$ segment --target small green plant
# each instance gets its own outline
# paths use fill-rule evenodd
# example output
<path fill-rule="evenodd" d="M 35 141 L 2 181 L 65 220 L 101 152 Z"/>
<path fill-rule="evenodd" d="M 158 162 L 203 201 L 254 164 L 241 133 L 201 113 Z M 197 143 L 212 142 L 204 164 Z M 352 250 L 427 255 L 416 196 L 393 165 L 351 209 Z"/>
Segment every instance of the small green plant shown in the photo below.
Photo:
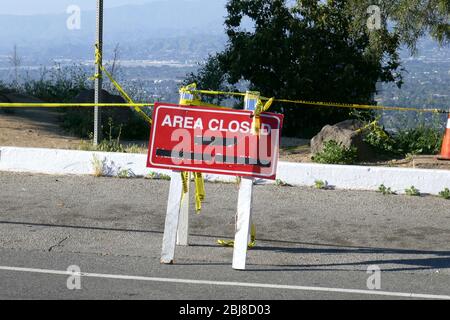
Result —
<path fill-rule="evenodd" d="M 409 188 L 405 189 L 405 194 L 409 196 L 419 196 L 421 195 L 419 190 L 413 186 L 412 186 Z"/>
<path fill-rule="evenodd" d="M 316 179 L 314 187 L 317 189 L 326 190 L 329 188 L 328 182 L 327 181 L 317 180 Z"/>
<path fill-rule="evenodd" d="M 293 186 L 289 184 L 280 179 L 276 179 L 275 184 L 276 182 L 277 187 L 278 186 L 284 187 L 289 186 L 287 187 L 291 186 Z"/>
<path fill-rule="evenodd" d="M 163 174 L 152 172 L 145 176 L 145 179 L 158 180 L 165 180 L 170 181 L 171 179 L 171 177 L 169 175 Z"/>
<path fill-rule="evenodd" d="M 444 190 L 439 193 L 439 196 L 443 198 L 444 199 L 449 200 L 450 198 L 450 190 L 449 188 L 445 188 Z"/>
<path fill-rule="evenodd" d="M 317 163 L 328 164 L 354 164 L 357 159 L 357 151 L 356 147 L 350 147 L 348 148 L 340 144 L 333 140 L 328 140 L 330 141 L 325 142 L 323 151 L 318 153 L 314 156 L 312 160 Z"/>
<path fill-rule="evenodd" d="M 386 187 L 383 183 L 382 185 L 380 185 L 378 189 L 380 193 L 381 192 L 384 195 L 395 195 L 396 193 L 392 191 L 390 187 Z"/>
<path fill-rule="evenodd" d="M 118 171 L 117 177 L 122 179 L 126 179 L 134 177 L 134 174 L 131 169 L 122 169 Z"/>

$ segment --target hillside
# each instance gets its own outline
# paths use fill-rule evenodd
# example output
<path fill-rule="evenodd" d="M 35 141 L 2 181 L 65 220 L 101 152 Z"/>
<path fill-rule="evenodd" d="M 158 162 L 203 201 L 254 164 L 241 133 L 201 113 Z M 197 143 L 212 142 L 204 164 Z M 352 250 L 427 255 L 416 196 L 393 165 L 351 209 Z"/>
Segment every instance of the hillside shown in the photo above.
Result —
<path fill-rule="evenodd" d="M 141 5 L 128 5 L 105 10 L 105 25 L 104 29 L 105 51 L 112 50 L 116 43 L 120 43 L 124 54 L 130 59 L 152 58 L 160 55 L 167 56 L 168 46 L 177 54 L 188 56 L 184 53 L 194 51 L 194 57 L 198 55 L 198 51 L 207 51 L 220 50 L 219 41 L 222 45 L 224 41 L 223 28 L 223 18 L 226 12 L 224 6 L 225 0 L 173 0 L 169 1 L 157 1 Z M 81 30 L 69 30 L 66 26 L 67 14 L 36 15 L 30 16 L 0 15 L 0 30 L 5 30 L 1 33 L 0 50 L 0 55 L 8 55 L 15 43 L 28 58 L 38 63 L 44 63 L 50 59 L 58 57 L 70 57 L 74 59 L 86 59 L 92 57 L 92 47 L 95 40 L 95 11 L 81 11 Z"/>

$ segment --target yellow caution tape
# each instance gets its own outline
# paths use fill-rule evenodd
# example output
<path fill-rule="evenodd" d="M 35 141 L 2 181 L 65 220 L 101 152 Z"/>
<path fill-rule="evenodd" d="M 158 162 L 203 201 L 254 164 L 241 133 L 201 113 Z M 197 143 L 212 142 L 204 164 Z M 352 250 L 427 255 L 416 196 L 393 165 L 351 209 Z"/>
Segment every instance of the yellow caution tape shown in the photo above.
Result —
<path fill-rule="evenodd" d="M 181 87 L 179 91 L 181 97 L 180 100 L 180 105 L 189 106 L 202 106 L 215 108 L 230 109 L 227 107 L 221 106 L 213 104 L 203 102 L 198 94 L 197 85 L 196 86 L 195 82 L 184 87 Z M 183 93 L 189 93 L 193 95 L 193 99 L 185 99 Z"/>
<path fill-rule="evenodd" d="M 188 182 L 189 184 L 190 173 L 188 172 L 181 172 L 182 184 L 182 191 L 183 195 L 187 193 L 188 193 L 189 189 Z"/>
<path fill-rule="evenodd" d="M 397 107 L 379 106 L 359 104 L 352 104 L 329 102 L 324 102 L 301 100 L 278 99 L 263 97 L 259 98 L 264 101 L 268 101 L 272 99 L 272 102 L 288 103 L 293 104 L 298 104 L 307 106 L 328 107 L 344 108 L 361 109 L 383 110 L 386 111 L 414 111 L 424 113 L 442 113 L 446 114 L 450 111 L 442 109 L 424 109 L 408 107 Z M 200 90 L 194 89 L 189 91 L 195 94 L 216 95 L 239 96 L 245 97 L 246 93 L 236 92 L 216 91 Z"/>
<path fill-rule="evenodd" d="M 218 91 L 205 90 L 201 90 L 194 89 L 189 92 L 200 94 L 213 95 L 235 96 L 240 96 L 244 97 L 246 94 L 247 93 L 236 92 Z"/>
<path fill-rule="evenodd" d="M 205 189 L 203 175 L 200 173 L 194 173 L 195 182 L 196 190 L 195 200 L 196 210 L 196 214 L 200 214 L 202 207 L 202 203 L 205 199 L 205 194 L 206 196 Z"/>
<path fill-rule="evenodd" d="M 274 99 L 275 101 L 284 103 L 288 103 L 305 105 L 309 106 L 328 107 L 344 108 L 361 109 L 383 110 L 386 111 L 412 111 L 424 113 L 449 113 L 449 110 L 437 109 L 424 109 L 408 107 L 393 107 L 373 105 L 353 104 L 338 103 L 328 102 L 320 102 L 301 100 Z M 269 98 L 261 98 L 264 100 Z"/>
<path fill-rule="evenodd" d="M 101 70 L 105 73 L 111 82 L 128 103 L 132 104 L 132 106 L 137 113 L 142 117 L 150 124 L 152 124 L 152 120 L 140 107 L 136 105 L 132 99 L 129 96 L 122 88 L 119 84 L 106 69 L 100 62 L 101 58 L 101 54 L 97 43 L 95 46 L 95 64 L 99 66 Z M 98 77 L 99 75 L 97 74 L 93 77 Z"/>
<path fill-rule="evenodd" d="M 201 173 L 194 173 L 194 178 L 196 189 L 195 201 L 196 211 L 197 214 L 200 214 L 202 207 L 202 202 L 204 201 L 205 197 L 204 179 Z M 189 191 L 190 173 L 188 172 L 181 172 L 182 186 L 182 201 L 188 192 Z"/>
<path fill-rule="evenodd" d="M 191 93 L 190 91 L 196 89 L 196 84 L 193 84 L 180 88 L 179 92 L 180 94 L 180 98 L 179 105 L 191 106 L 189 105 L 201 106 L 218 107 L 218 106 L 201 102 L 197 95 Z M 202 207 L 202 203 L 205 198 L 205 191 L 203 175 L 200 173 L 194 173 L 195 189 L 195 205 L 196 213 L 200 214 Z M 187 193 L 190 177 L 189 173 L 182 172 L 183 186 L 183 197 L 186 192 Z M 185 93 L 189 93 L 195 98 L 191 99 L 185 99 Z"/>
<path fill-rule="evenodd" d="M 13 108 L 30 108 L 34 107 L 45 108 L 56 108 L 91 107 L 127 107 L 129 108 L 134 106 L 145 107 L 151 107 L 155 105 L 152 103 L 132 103 L 134 104 L 128 103 L 92 103 L 0 103 L 0 107 Z"/>
<path fill-rule="evenodd" d="M 152 124 L 152 119 L 140 107 L 147 107 L 154 106 L 154 104 L 142 103 L 135 103 L 106 69 L 100 62 L 101 56 L 98 45 L 97 43 L 95 46 L 95 63 L 107 76 L 115 87 L 128 103 L 60 103 L 0 103 L 0 107 L 15 108 L 23 108 L 36 107 L 53 108 L 76 107 L 131 107 L 139 114 L 150 124 Z M 100 74 L 95 74 L 91 79 L 96 79 L 100 77 Z"/>
<path fill-rule="evenodd" d="M 251 249 L 255 247 L 256 245 L 256 227 L 253 223 L 251 226 L 251 239 L 249 245 L 248 243 L 248 248 Z M 234 247 L 234 240 L 217 240 L 217 243 L 222 246 L 227 247 Z"/>
<path fill-rule="evenodd" d="M 257 105 L 253 114 L 252 131 L 251 129 L 252 134 L 257 135 L 259 136 L 260 132 L 261 125 L 260 114 L 268 110 L 274 101 L 274 98 L 270 98 L 264 105 L 260 99 L 258 99 Z"/>

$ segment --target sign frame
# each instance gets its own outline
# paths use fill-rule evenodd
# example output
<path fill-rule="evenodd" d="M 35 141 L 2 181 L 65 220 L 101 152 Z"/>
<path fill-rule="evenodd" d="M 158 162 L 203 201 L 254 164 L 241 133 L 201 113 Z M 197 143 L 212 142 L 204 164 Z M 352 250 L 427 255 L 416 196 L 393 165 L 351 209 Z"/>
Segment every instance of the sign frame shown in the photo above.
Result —
<path fill-rule="evenodd" d="M 159 110 L 166 109 L 181 110 L 210 113 L 252 116 L 252 111 L 243 110 L 216 108 L 197 106 L 188 106 L 166 103 L 155 103 L 155 106 L 153 116 L 153 123 L 150 134 L 147 161 L 147 167 L 152 168 L 164 169 L 181 171 L 207 173 L 233 176 L 250 177 L 274 180 L 276 179 L 277 168 L 279 159 L 279 154 L 281 135 L 282 123 L 284 116 L 279 114 L 269 113 L 261 113 L 260 118 L 271 118 L 277 121 L 278 128 L 280 133 L 272 147 L 272 151 L 274 162 L 271 168 L 271 172 L 266 174 L 247 171 L 241 171 L 211 168 L 196 168 L 189 165 L 166 165 L 152 162 L 152 155 L 154 155 L 155 150 L 155 146 L 154 144 L 157 128 L 156 124 L 158 123 Z"/>

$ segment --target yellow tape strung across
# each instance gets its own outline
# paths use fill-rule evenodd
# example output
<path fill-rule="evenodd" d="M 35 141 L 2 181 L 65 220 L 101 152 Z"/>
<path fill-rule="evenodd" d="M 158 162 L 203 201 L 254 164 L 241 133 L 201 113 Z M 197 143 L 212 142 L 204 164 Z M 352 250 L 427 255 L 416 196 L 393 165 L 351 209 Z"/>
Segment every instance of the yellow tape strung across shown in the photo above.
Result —
<path fill-rule="evenodd" d="M 77 107 L 127 107 L 132 108 L 142 117 L 150 124 L 152 124 L 152 119 L 140 108 L 155 106 L 151 103 L 135 103 L 130 97 L 122 88 L 119 84 L 106 69 L 103 65 L 100 64 L 101 55 L 97 43 L 95 46 L 95 64 L 99 66 L 101 70 L 105 73 L 115 87 L 128 103 L 60 103 L 0 103 L 0 107 L 13 108 L 26 108 L 33 107 L 54 108 Z M 100 74 L 95 74 L 91 79 L 95 79 L 100 77 Z"/>
<path fill-rule="evenodd" d="M 188 106 L 202 106 L 215 108 L 230 109 L 227 107 L 225 107 L 213 104 L 203 102 L 197 92 L 203 90 L 197 90 L 197 85 L 194 83 L 191 84 L 180 88 L 179 92 L 181 97 L 180 100 L 179 104 L 181 105 Z M 185 99 L 183 94 L 188 93 L 192 95 L 193 95 L 194 99 Z"/>
<path fill-rule="evenodd" d="M 57 108 L 90 107 L 128 107 L 128 108 L 136 106 L 141 107 L 151 107 L 155 105 L 152 103 L 135 103 L 131 104 L 129 103 L 96 103 L 98 104 L 92 103 L 0 103 L 0 107 L 13 108 L 30 108 L 34 107 L 45 108 Z"/>
<path fill-rule="evenodd" d="M 361 109 L 383 110 L 386 111 L 413 111 L 423 113 L 443 113 L 447 114 L 450 111 L 441 109 L 424 109 L 408 107 L 394 107 L 369 105 L 355 104 L 334 103 L 328 102 L 317 102 L 302 100 L 275 99 L 275 101 L 283 103 L 288 103 L 305 105 L 309 106 L 330 107 L 344 108 Z M 262 98 L 263 100 L 269 98 Z"/>
<path fill-rule="evenodd" d="M 395 111 L 414 111 L 424 113 L 441 113 L 446 114 L 450 112 L 448 110 L 438 109 L 425 109 L 406 107 L 395 107 L 355 104 L 338 103 L 330 102 L 322 102 L 302 100 L 296 100 L 282 99 L 262 97 L 260 99 L 263 101 L 268 101 L 284 103 L 297 104 L 309 106 L 326 107 L 348 108 L 357 109 L 370 109 L 374 110 Z M 246 93 L 236 92 L 217 91 L 197 90 L 190 90 L 191 93 L 196 94 L 214 95 L 235 96 L 239 96 L 244 97 Z"/>

